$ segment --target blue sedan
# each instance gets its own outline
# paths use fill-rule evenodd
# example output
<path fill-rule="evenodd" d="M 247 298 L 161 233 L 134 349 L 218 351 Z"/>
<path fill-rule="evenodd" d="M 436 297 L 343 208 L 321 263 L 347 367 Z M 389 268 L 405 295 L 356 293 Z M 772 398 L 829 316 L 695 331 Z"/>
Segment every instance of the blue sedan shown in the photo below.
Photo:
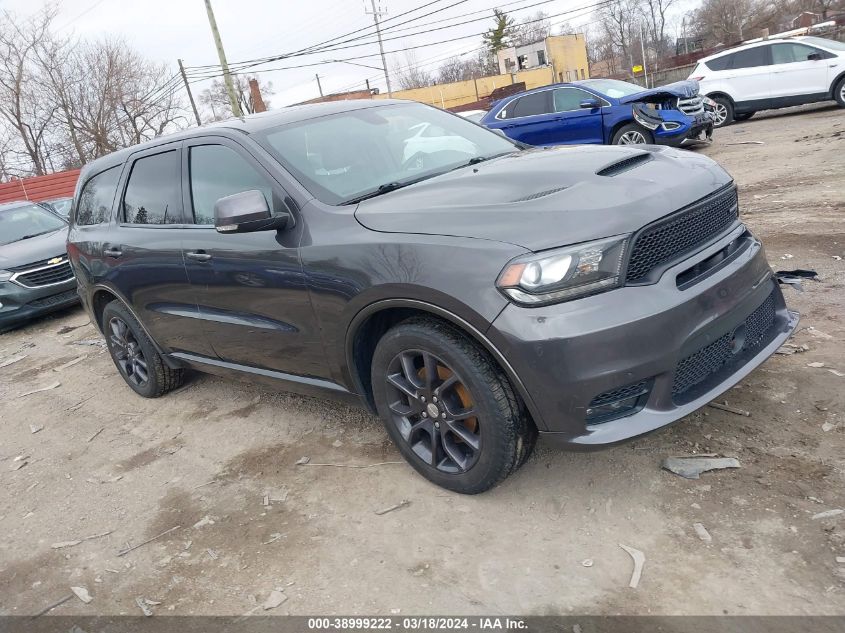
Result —
<path fill-rule="evenodd" d="M 648 90 L 631 83 L 609 79 L 590 79 L 581 81 L 551 85 L 510 96 L 497 102 L 479 122 L 487 128 L 500 130 L 510 138 L 531 145 L 542 146 L 566 144 L 660 144 L 678 146 L 688 139 L 712 138 L 713 116 L 699 92 L 697 81 L 684 81 Z"/>

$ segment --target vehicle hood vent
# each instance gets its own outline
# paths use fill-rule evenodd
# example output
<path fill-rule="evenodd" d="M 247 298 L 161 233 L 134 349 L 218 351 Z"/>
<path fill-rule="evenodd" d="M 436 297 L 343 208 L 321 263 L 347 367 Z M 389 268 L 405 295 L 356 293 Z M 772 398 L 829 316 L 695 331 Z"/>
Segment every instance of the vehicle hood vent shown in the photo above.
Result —
<path fill-rule="evenodd" d="M 595 173 L 600 176 L 612 177 L 630 170 L 648 161 L 652 160 L 651 154 L 644 152 L 611 164 L 604 167 Z"/>
<path fill-rule="evenodd" d="M 519 202 L 524 202 L 533 200 L 553 194 L 567 189 L 567 186 L 562 186 L 556 188 L 538 192 L 510 201 L 514 203 Z"/>

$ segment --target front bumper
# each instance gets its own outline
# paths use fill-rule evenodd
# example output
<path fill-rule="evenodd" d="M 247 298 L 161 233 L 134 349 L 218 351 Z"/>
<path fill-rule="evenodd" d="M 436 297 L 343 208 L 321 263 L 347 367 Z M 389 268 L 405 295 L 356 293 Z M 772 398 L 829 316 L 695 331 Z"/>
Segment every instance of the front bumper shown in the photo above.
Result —
<path fill-rule="evenodd" d="M 713 119 L 710 113 L 705 111 L 691 117 L 679 111 L 665 110 L 659 112 L 663 122 L 653 133 L 655 143 L 675 147 L 680 147 L 688 140 L 712 140 L 713 128 Z M 663 126 L 667 124 L 680 126 L 672 130 L 666 130 Z"/>
<path fill-rule="evenodd" d="M 788 338 L 798 322 L 798 315 L 788 310 L 767 261 L 761 243 L 740 226 L 707 248 L 668 269 L 655 284 L 626 287 L 574 301 L 541 308 L 506 307 L 487 332 L 490 339 L 506 357 L 521 382 L 537 426 L 546 438 L 569 448 L 587 448 L 618 443 L 677 421 L 733 386 L 767 358 Z M 587 420 L 597 397 L 643 383 L 648 389 L 628 415 L 607 421 Z M 708 349 L 746 337 L 746 326 L 765 305 L 770 308 L 765 328 L 754 334 L 754 345 L 737 344 L 723 365 L 701 355 Z M 678 286 L 678 276 L 715 255 L 737 239 L 743 246 L 722 266 L 691 284 Z M 679 385 L 692 370 L 695 384 L 678 394 Z M 705 371 L 689 365 L 704 364 Z"/>
<path fill-rule="evenodd" d="M 10 282 L 0 282 L 0 330 L 6 329 L 20 325 L 34 318 L 78 303 L 79 299 L 75 277 L 61 283 L 43 287 L 29 288 Z"/>

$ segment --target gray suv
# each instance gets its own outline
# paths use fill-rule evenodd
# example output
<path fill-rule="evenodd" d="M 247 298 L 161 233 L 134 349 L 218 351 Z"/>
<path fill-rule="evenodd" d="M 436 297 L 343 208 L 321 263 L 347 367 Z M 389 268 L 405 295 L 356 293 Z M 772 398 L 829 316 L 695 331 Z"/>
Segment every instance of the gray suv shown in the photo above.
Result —
<path fill-rule="evenodd" d="M 386 100 L 340 102 L 294 107 L 183 132 L 101 158 L 83 168 L 74 202 L 68 248 L 82 300 L 103 333 L 117 369 L 135 393 L 156 398 L 179 385 L 187 368 L 276 384 L 299 393 L 329 395 L 363 404 L 381 417 L 392 440 L 413 467 L 436 484 L 463 493 L 481 493 L 506 477 L 526 461 L 538 436 L 566 448 L 590 448 L 617 443 L 674 422 L 723 393 L 771 355 L 793 331 L 798 316 L 787 309 L 761 245 L 740 220 L 735 184 L 723 169 L 705 157 L 666 147 L 600 147 L 527 148 L 453 114 L 416 103 Z"/>

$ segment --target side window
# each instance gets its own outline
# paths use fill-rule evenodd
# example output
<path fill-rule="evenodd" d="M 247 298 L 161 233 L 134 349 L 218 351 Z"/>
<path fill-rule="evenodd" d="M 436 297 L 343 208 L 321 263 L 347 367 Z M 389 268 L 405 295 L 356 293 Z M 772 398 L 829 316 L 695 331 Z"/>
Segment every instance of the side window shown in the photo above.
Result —
<path fill-rule="evenodd" d="M 807 61 L 810 54 L 817 53 L 822 53 L 822 58 L 825 58 L 823 51 L 804 45 L 795 43 L 781 43 L 772 45 L 772 64 L 781 64 Z"/>
<path fill-rule="evenodd" d="M 124 221 L 131 224 L 165 224 L 182 223 L 181 172 L 180 151 L 170 150 L 162 153 L 144 157 L 134 161 L 123 201 Z"/>
<path fill-rule="evenodd" d="M 707 61 L 705 64 L 710 70 L 715 71 L 720 71 L 725 70 L 731 66 L 733 55 L 726 55 Z"/>
<path fill-rule="evenodd" d="M 756 47 L 736 52 L 732 56 L 732 69 L 740 69 L 767 66 L 770 64 L 768 57 L 768 52 L 769 46 L 756 46 Z"/>
<path fill-rule="evenodd" d="M 273 214 L 279 208 L 274 199 L 272 184 L 235 151 L 226 146 L 213 144 L 190 147 L 190 176 L 191 196 L 194 213 L 194 224 L 214 225 L 214 206 L 217 200 L 223 197 L 250 190 L 258 190 L 262 192 Z"/>
<path fill-rule="evenodd" d="M 579 110 L 581 101 L 594 97 L 590 94 L 582 90 L 574 88 L 562 88 L 554 90 L 554 107 L 556 112 L 565 112 Z"/>
<path fill-rule="evenodd" d="M 511 105 L 512 112 L 511 117 L 522 117 L 547 114 L 551 112 L 551 92 L 547 90 L 521 97 L 516 103 Z"/>
<path fill-rule="evenodd" d="M 109 222 L 120 171 L 119 167 L 113 167 L 96 175 L 88 180 L 82 189 L 79 198 L 75 215 L 75 225 L 93 225 Z"/>

